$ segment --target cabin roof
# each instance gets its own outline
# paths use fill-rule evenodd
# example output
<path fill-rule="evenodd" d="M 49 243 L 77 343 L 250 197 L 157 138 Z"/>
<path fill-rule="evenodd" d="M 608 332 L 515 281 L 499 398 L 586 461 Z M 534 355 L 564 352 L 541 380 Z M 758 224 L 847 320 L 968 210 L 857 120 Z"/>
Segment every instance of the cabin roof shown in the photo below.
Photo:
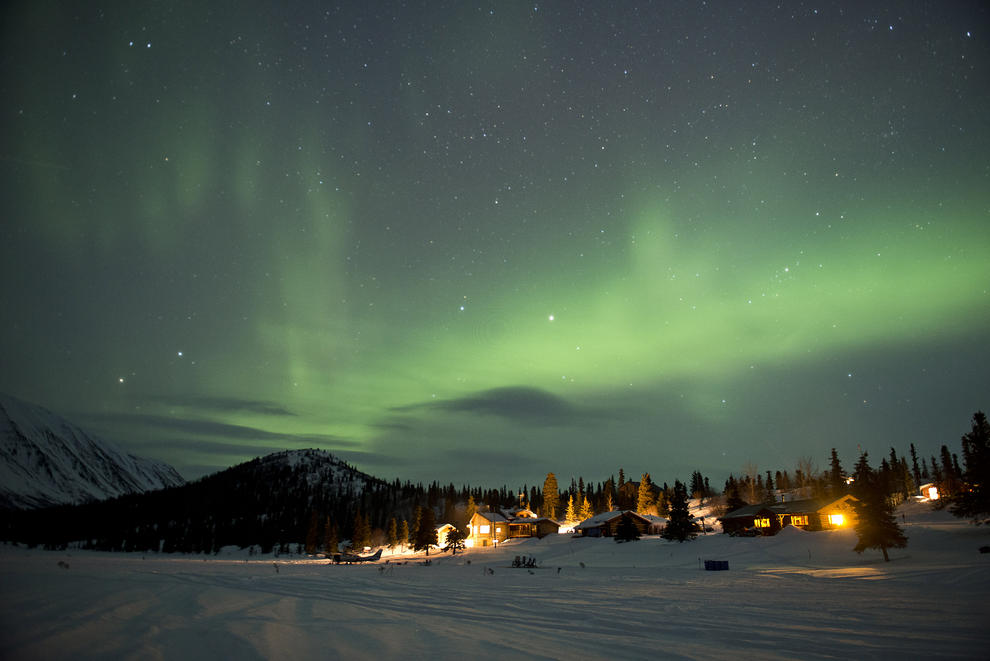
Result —
<path fill-rule="evenodd" d="M 494 512 L 476 512 L 475 516 L 479 516 L 489 521 L 494 522 L 506 522 L 507 520 L 504 516 L 498 513 Z"/>
<path fill-rule="evenodd" d="M 609 512 L 601 513 L 579 523 L 574 530 L 580 530 L 594 528 L 601 526 L 622 516 L 628 513 L 629 515 L 639 519 L 648 524 L 654 522 L 649 519 L 631 510 L 616 510 Z"/>
<path fill-rule="evenodd" d="M 808 499 L 771 503 L 760 503 L 744 506 L 717 518 L 721 520 L 729 520 L 753 516 L 763 511 L 767 511 L 777 515 L 820 512 L 840 502 L 853 499 L 852 496 L 844 495 L 838 498 Z"/>

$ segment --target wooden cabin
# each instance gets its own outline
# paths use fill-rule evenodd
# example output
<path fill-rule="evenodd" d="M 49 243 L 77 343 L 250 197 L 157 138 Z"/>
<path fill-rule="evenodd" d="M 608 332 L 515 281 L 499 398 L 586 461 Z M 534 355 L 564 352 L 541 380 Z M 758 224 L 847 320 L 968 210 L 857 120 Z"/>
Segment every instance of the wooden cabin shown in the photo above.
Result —
<path fill-rule="evenodd" d="M 744 506 L 719 518 L 724 533 L 737 534 L 746 529 L 754 529 L 763 535 L 773 535 L 785 526 L 791 525 L 807 530 L 825 530 L 849 526 L 856 521 L 855 511 L 852 504 L 857 499 L 849 494 L 838 498 L 820 499 L 805 499 L 786 502 L 762 503 Z"/>
<path fill-rule="evenodd" d="M 468 545 L 473 547 L 482 546 L 492 546 L 504 541 L 509 537 L 508 520 L 501 514 L 493 512 L 476 512 L 469 523 L 469 534 L 466 541 Z"/>
<path fill-rule="evenodd" d="M 574 528 L 575 532 L 587 537 L 613 537 L 619 525 L 623 518 L 630 519 L 641 535 L 652 534 L 653 521 L 631 510 L 617 510 L 596 515 L 580 523 Z"/>
<path fill-rule="evenodd" d="M 511 538 L 523 538 L 534 537 L 541 538 L 547 535 L 559 533 L 559 526 L 557 522 L 545 517 L 539 517 L 533 512 L 527 508 L 504 513 L 487 512 L 474 514 L 469 525 L 469 534 L 466 541 L 469 546 L 492 546 Z"/>

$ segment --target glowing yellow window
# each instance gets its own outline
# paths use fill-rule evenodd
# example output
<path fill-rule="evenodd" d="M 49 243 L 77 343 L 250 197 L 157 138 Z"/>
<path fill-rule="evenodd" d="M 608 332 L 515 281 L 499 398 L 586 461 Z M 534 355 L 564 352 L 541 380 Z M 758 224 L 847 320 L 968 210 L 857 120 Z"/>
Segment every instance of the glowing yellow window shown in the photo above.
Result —
<path fill-rule="evenodd" d="M 489 534 L 490 532 L 490 525 L 481 525 L 480 528 L 480 534 Z"/>
<path fill-rule="evenodd" d="M 770 528 L 770 518 L 760 518 L 754 520 L 754 526 L 761 528 Z"/>
<path fill-rule="evenodd" d="M 843 525 L 844 521 L 844 515 L 840 514 L 829 514 L 828 517 L 829 523 L 834 526 L 839 526 Z"/>
<path fill-rule="evenodd" d="M 809 520 L 807 515 L 791 515 L 791 524 L 797 526 L 808 525 Z"/>

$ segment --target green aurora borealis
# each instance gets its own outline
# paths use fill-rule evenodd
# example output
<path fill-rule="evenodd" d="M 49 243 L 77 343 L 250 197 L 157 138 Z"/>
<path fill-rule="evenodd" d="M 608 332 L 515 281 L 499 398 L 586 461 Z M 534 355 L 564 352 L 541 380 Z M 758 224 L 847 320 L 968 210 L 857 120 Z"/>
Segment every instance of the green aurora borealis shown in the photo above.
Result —
<path fill-rule="evenodd" d="M 426 3 L 418 6 L 233 3 L 177 3 L 95 8 L 69 3 L 14 3 L 4 10 L 2 46 L 2 308 L 0 390 L 46 405 L 138 453 L 165 459 L 190 478 L 278 448 L 324 447 L 379 477 L 476 484 L 535 484 L 549 471 L 598 480 L 618 471 L 670 481 L 698 468 L 718 482 L 748 462 L 775 471 L 809 455 L 822 467 L 832 446 L 850 467 L 859 446 L 876 457 L 914 442 L 925 455 L 956 441 L 972 412 L 989 404 L 990 258 L 990 13 L 978 2 L 935 6 L 869 2 L 845 7 L 609 4 Z"/>

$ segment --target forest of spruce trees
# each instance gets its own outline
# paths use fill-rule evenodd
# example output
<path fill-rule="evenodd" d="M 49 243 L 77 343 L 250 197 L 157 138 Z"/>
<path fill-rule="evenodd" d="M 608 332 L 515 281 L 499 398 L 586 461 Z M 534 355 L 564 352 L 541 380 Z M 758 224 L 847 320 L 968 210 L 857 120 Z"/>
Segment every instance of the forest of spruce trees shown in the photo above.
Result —
<path fill-rule="evenodd" d="M 801 490 L 803 497 L 825 497 L 851 492 L 861 500 L 892 506 L 917 494 L 920 485 L 933 482 L 954 514 L 982 522 L 990 518 L 986 487 L 990 480 L 990 428 L 982 412 L 973 416 L 972 430 L 962 438 L 963 462 L 943 444 L 938 456 L 919 457 L 912 443 L 906 455 L 891 448 L 874 468 L 866 452 L 859 456 L 850 474 L 833 448 L 826 469 L 818 471 L 812 459 L 802 459 L 793 470 L 760 470 L 748 465 L 740 476 L 730 475 L 719 491 L 712 488 L 707 477 L 695 470 L 688 481 L 656 484 L 647 472 L 634 481 L 620 468 L 617 474 L 597 483 L 574 477 L 562 488 L 551 471 L 540 487 L 487 489 L 464 486 L 388 482 L 366 475 L 325 451 L 313 450 L 280 453 L 253 460 L 178 487 L 73 506 L 6 512 L 1 532 L 6 541 L 53 548 L 77 547 L 113 551 L 213 553 L 226 546 L 257 549 L 261 553 L 334 553 L 345 540 L 353 547 L 402 545 L 421 549 L 434 542 L 436 525 L 449 522 L 462 530 L 474 512 L 523 506 L 556 520 L 580 521 L 598 513 L 620 509 L 670 517 L 671 521 L 683 519 L 687 496 L 703 500 L 719 514 L 753 503 L 775 500 L 778 492 Z M 681 540 L 695 532 L 687 523 Z"/>

